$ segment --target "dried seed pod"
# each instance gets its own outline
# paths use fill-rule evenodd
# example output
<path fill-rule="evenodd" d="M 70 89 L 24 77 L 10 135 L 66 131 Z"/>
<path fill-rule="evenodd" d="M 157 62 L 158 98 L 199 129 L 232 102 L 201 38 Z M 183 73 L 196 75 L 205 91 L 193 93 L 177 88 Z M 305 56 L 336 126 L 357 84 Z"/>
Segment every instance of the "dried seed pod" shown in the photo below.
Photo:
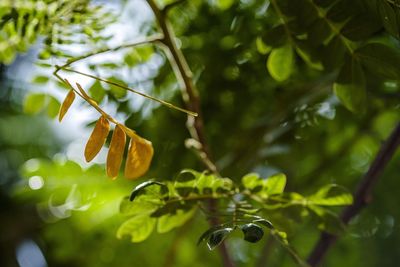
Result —
<path fill-rule="evenodd" d="M 110 127 L 108 120 L 103 116 L 101 116 L 97 122 L 91 135 L 86 145 L 84 155 L 87 162 L 90 162 L 99 152 L 104 144 L 109 133 Z"/>
<path fill-rule="evenodd" d="M 60 108 L 59 115 L 59 121 L 61 122 L 63 118 L 69 109 L 73 102 L 75 98 L 75 92 L 72 90 L 70 90 L 62 104 Z"/>
<path fill-rule="evenodd" d="M 118 177 L 117 176 L 122 162 L 126 140 L 126 135 L 124 131 L 122 129 L 120 125 L 117 125 L 113 133 L 108 153 L 107 158 L 106 171 L 108 176 L 112 178 Z"/>
<path fill-rule="evenodd" d="M 131 138 L 130 145 L 126 162 L 125 169 L 125 177 L 129 179 L 134 179 L 138 178 L 146 173 L 150 165 L 153 155 L 154 151 L 151 142 L 142 138 L 136 138 Z"/>

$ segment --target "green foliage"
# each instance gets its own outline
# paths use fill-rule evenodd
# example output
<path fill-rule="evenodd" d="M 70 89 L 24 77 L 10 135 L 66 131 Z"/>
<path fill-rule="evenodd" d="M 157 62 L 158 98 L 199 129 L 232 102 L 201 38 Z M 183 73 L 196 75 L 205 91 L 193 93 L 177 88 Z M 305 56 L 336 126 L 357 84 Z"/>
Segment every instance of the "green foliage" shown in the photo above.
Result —
<path fill-rule="evenodd" d="M 37 114 L 45 109 L 47 114 L 50 118 L 54 118 L 57 117 L 60 107 L 60 102 L 55 98 L 54 97 L 47 94 L 37 93 L 33 93 L 26 96 L 24 103 L 24 112 L 32 115 Z"/>
<path fill-rule="evenodd" d="M 315 194 L 305 197 L 295 193 L 285 193 L 286 178 L 285 174 L 276 174 L 264 179 L 253 173 L 245 175 L 242 179 L 242 186 L 237 186 L 230 178 L 221 178 L 216 175 L 197 172 L 193 170 L 185 170 L 178 175 L 175 181 L 159 182 L 151 180 L 140 184 L 133 190 L 129 198 L 125 198 L 121 203 L 120 208 L 121 213 L 131 218 L 121 225 L 117 233 L 119 238 L 125 235 L 130 236 L 133 242 L 143 241 L 150 235 L 157 222 L 157 232 L 165 233 L 186 223 L 196 212 L 199 208 L 210 218 L 216 217 L 221 218 L 223 222 L 210 228 L 200 236 L 198 243 L 205 242 L 211 250 L 220 244 L 237 229 L 242 230 L 244 240 L 253 243 L 260 241 L 264 234 L 263 227 L 275 233 L 275 228 L 269 220 L 263 218 L 263 211 L 273 211 L 277 213 L 292 206 L 295 212 L 307 208 L 316 216 L 319 229 L 337 233 L 336 229 L 343 229 L 340 222 L 332 211 L 327 210 L 324 206 L 337 206 L 350 205 L 352 201 L 352 196 L 336 185 L 329 185 L 321 188 Z M 226 204 L 218 210 L 207 211 L 205 207 L 209 201 L 218 201 Z M 282 235 L 287 235 L 281 230 L 277 230 Z M 144 226 L 137 226 L 142 222 Z M 289 244 L 285 241 L 285 248 Z M 294 252 L 291 247 L 289 253 Z"/>
<path fill-rule="evenodd" d="M 126 124 L 148 135 L 155 148 L 155 162 L 149 175 L 158 179 L 139 184 L 129 197 L 119 200 L 133 184 L 119 181 L 111 183 L 96 165 L 85 170 L 71 161 L 59 162 L 56 155 L 53 163 L 42 161 L 36 171 L 23 170 L 25 191 L 17 193 L 25 202 L 37 204 L 41 216 L 56 224 L 47 225 L 40 235 L 41 241 L 49 247 L 49 259 L 58 262 L 73 259 L 69 266 L 131 266 L 132 258 L 140 260 L 143 266 L 161 266 L 163 256 L 148 258 L 149 249 L 161 248 L 168 257 L 167 247 L 180 246 L 175 265 L 219 266 L 213 254 L 190 246 L 207 227 L 200 214 L 210 221 L 218 217 L 220 223 L 205 231 L 199 240 L 213 249 L 226 239 L 232 250 L 251 265 L 256 257 L 248 249 L 257 250 L 257 245 L 242 243 L 231 237 L 239 234 L 246 241 L 259 241 L 264 236 L 272 236 L 300 264 L 316 234 L 316 228 L 336 234 L 344 234 L 345 227 L 331 207 L 352 204 L 352 195 L 338 185 L 318 186 L 332 181 L 352 188 L 366 169 L 373 155 L 398 120 L 399 65 L 398 45 L 399 9 L 397 1 L 368 0 L 364 1 L 287 0 L 271 1 L 200 1 L 194 0 L 175 7 L 168 15 L 177 34 L 178 45 L 187 58 L 194 73 L 194 82 L 200 90 L 201 102 L 206 123 L 204 127 L 217 165 L 225 179 L 213 174 L 185 170 L 174 179 L 174 173 L 189 166 L 200 169 L 196 156 L 186 150 L 181 141 L 188 137 L 184 127 L 184 117 L 154 105 L 135 103 L 125 91 L 97 80 L 87 88 L 92 99 L 108 108 L 117 107 L 118 118 L 126 118 Z M 104 43 L 109 39 L 101 28 L 110 24 L 112 14 L 85 1 L 69 1 L 70 13 L 62 15 L 63 5 L 58 6 L 52 18 L 42 19 L 39 11 L 29 9 L 27 17 L 17 3 L 15 11 L 0 8 L 1 28 L 0 61 L 7 64 L 12 62 L 17 52 L 25 51 L 40 35 L 45 37 L 41 58 L 71 62 L 81 57 L 63 48 L 82 43 L 84 50 L 90 54 L 109 49 Z M 114 52 L 122 56 L 87 64 L 91 72 L 122 85 L 139 86 L 145 91 L 179 103 L 178 86 L 165 55 L 158 45 L 151 44 Z M 364 242 L 351 241 L 348 234 L 342 245 L 347 249 L 334 254 L 331 266 L 343 265 L 342 256 L 357 258 L 372 250 L 365 243 L 387 255 L 382 240 L 398 241 L 394 235 L 379 233 Z M 28 94 L 24 108 L 27 113 L 36 114 L 45 111 L 53 116 L 60 105 L 55 98 L 42 94 Z M 374 207 L 379 211 L 380 229 L 399 217 L 393 208 L 390 215 L 384 214 L 381 207 L 392 207 L 396 199 L 381 200 L 399 186 L 395 184 L 376 196 L 384 205 Z M 11 161 L 19 158 L 19 136 L 28 129 L 3 135 L 16 142 L 14 147 L 2 146 L 0 166 L 9 166 Z M 279 249 L 275 249 L 270 265 L 283 266 L 288 265 Z M 39 74 L 31 82 L 40 86 L 51 86 L 52 80 Z M 1 117 L 2 129 L 27 129 Z M 339 107 L 331 91 L 331 87 L 344 107 L 359 115 L 351 117 Z M 43 138 L 30 138 L 25 160 L 31 158 L 32 143 L 43 142 Z M 36 176 L 43 178 L 44 184 L 39 190 L 29 188 L 28 181 L 41 181 Z M 129 242 L 104 238 L 115 234 L 120 238 L 126 237 L 136 243 L 133 251 Z M 50 147 L 43 157 L 68 152 Z M 287 183 L 290 188 L 305 192 L 317 191 L 306 195 L 284 191 Z M 147 24 L 141 29 L 143 34 L 152 34 L 156 27 Z M 88 237 L 80 244 L 70 237 L 78 234 Z M 217 203 L 217 210 L 208 210 L 209 200 Z M 28 29 L 37 25 L 37 18 L 41 29 L 29 34 Z M 170 232 L 178 227 L 182 228 L 175 238 Z M 360 263 L 349 262 L 344 263 L 355 267 Z M 50 74 L 49 64 L 41 62 Z M 111 253 L 104 252 L 111 243 Z M 164 5 L 173 1 L 158 1 Z M 23 34 L 23 28 L 26 23 L 27 33 Z M 388 258 L 378 257 L 380 263 Z M 116 215 L 118 204 L 121 216 Z M 35 201 L 24 197 L 35 196 Z M 164 237 L 151 233 L 155 230 Z M 351 256 L 342 251 L 352 251 Z"/>
<path fill-rule="evenodd" d="M 89 40 L 97 42 L 104 38 L 98 33 L 114 20 L 113 16 L 98 5 L 94 5 L 86 0 L 75 0 L 66 2 L 62 0 L 51 0 L 39 1 L 31 0 L 23 1 L 19 0 L 15 1 L 6 0 L 1 2 L 0 7 L 0 62 L 7 64 L 11 64 L 18 53 L 25 52 L 35 43 L 39 36 L 44 36 L 45 49 L 38 55 L 42 59 L 47 59 L 53 56 L 71 57 L 58 48 L 66 44 L 70 45 L 76 43 L 81 43 L 83 39 L 79 40 L 74 36 L 82 34 L 86 38 L 85 42 Z"/>
<path fill-rule="evenodd" d="M 296 68 L 294 51 L 311 68 L 323 72 L 339 73 L 334 84 L 335 93 L 344 106 L 354 113 L 363 113 L 367 106 L 367 83 L 363 69 L 360 62 L 371 72 L 375 73 L 383 79 L 398 79 L 398 72 L 397 68 L 400 64 L 400 59 L 390 43 L 380 44 L 372 44 L 362 45 L 378 36 L 382 36 L 382 28 L 397 38 L 399 34 L 399 24 L 400 10 L 395 2 L 374 0 L 368 1 L 347 1 L 343 0 L 332 2 L 305 0 L 298 1 L 294 4 L 288 0 L 280 1 L 273 0 L 268 11 L 275 15 L 275 19 L 261 35 L 263 42 L 257 41 L 260 53 L 265 54 L 267 50 L 261 46 L 262 44 L 273 48 L 268 58 L 267 68 L 272 78 L 280 82 L 287 80 Z"/>

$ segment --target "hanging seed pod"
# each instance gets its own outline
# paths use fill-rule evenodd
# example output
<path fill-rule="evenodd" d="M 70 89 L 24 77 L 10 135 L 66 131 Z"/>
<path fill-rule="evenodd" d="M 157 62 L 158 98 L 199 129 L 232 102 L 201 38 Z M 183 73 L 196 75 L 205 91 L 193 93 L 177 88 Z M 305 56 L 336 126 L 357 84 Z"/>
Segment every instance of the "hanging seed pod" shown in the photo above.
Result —
<path fill-rule="evenodd" d="M 101 116 L 97 122 L 91 135 L 86 145 L 84 155 L 87 162 L 90 162 L 99 152 L 104 144 L 109 133 L 110 126 L 108 120 L 103 116 Z"/>
<path fill-rule="evenodd" d="M 140 177 L 146 173 L 150 165 L 153 155 L 154 151 L 151 142 L 140 137 L 138 138 L 131 138 L 130 145 L 126 162 L 125 169 L 125 177 L 129 179 L 135 179 Z"/>
<path fill-rule="evenodd" d="M 108 176 L 111 178 L 113 178 L 117 177 L 122 162 L 126 140 L 126 135 L 124 131 L 122 129 L 120 125 L 116 125 L 111 141 L 107 157 L 106 171 Z"/>
<path fill-rule="evenodd" d="M 63 118 L 69 109 L 73 102 L 75 98 L 75 92 L 72 90 L 70 90 L 62 104 L 60 108 L 59 115 L 59 122 L 61 122 Z"/>

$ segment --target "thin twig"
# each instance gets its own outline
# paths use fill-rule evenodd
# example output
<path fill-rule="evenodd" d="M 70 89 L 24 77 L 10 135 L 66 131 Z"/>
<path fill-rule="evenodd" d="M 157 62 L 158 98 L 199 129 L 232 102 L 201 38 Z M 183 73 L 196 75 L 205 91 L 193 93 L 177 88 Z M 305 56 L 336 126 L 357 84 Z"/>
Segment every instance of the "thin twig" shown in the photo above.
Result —
<path fill-rule="evenodd" d="M 341 215 L 341 219 L 344 224 L 348 224 L 350 220 L 360 212 L 368 203 L 372 201 L 372 197 L 371 194 L 374 186 L 378 180 L 380 175 L 393 156 L 400 144 L 400 122 L 398 124 L 387 140 L 382 146 L 376 157 L 372 163 L 369 169 L 360 182 L 357 190 L 354 195 L 354 203 L 346 208 Z M 329 233 L 323 232 L 308 259 L 308 263 L 312 266 L 318 266 L 322 261 L 322 260 L 327 253 L 330 247 L 334 244 L 338 237 Z"/>
<path fill-rule="evenodd" d="M 204 153 L 201 157 L 207 168 L 214 173 L 218 174 L 217 168 L 212 160 L 211 154 L 205 137 L 204 124 L 200 106 L 200 100 L 197 89 L 194 84 L 193 75 L 184 56 L 181 51 L 176 45 L 174 32 L 167 18 L 167 13 L 160 9 L 157 5 L 154 0 L 147 0 L 147 2 L 152 9 L 164 37 L 162 41 L 167 49 L 166 52 L 169 58 L 172 67 L 180 85 L 183 99 L 186 105 L 187 109 L 198 114 L 197 117 L 188 116 L 187 127 L 192 138 L 199 142 L 201 145 L 199 148 L 199 153 Z M 230 256 L 224 242 L 219 247 L 224 267 L 233 267 L 234 263 Z M 210 200 L 209 205 L 209 210 L 215 210 L 217 204 L 215 200 Z M 217 218 L 213 218 L 210 224 L 215 225 L 219 224 Z"/>
<path fill-rule="evenodd" d="M 75 58 L 72 59 L 68 61 L 63 65 L 58 67 L 57 68 L 55 73 L 56 73 L 61 69 L 68 67 L 72 64 L 87 58 L 100 54 L 108 52 L 120 50 L 121 49 L 133 47 L 146 44 L 158 42 L 162 40 L 163 36 L 159 34 L 154 35 L 143 38 L 140 38 L 130 43 L 124 44 L 111 48 L 106 48 Z"/>
<path fill-rule="evenodd" d="M 129 87 L 120 84 L 109 80 L 105 79 L 89 74 L 75 70 L 59 66 L 56 66 L 57 70 L 62 69 L 62 70 L 71 72 L 79 74 L 90 78 L 110 84 L 123 89 L 134 93 L 154 101 L 166 106 L 172 109 L 174 109 L 195 117 L 197 116 L 197 114 L 188 110 L 181 108 L 163 100 L 154 97 L 138 91 Z"/>

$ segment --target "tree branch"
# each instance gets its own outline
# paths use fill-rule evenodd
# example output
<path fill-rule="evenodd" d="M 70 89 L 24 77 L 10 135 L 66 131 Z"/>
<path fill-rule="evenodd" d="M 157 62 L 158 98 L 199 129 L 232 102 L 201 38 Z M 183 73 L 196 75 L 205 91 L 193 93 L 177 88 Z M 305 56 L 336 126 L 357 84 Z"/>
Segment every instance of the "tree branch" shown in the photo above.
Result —
<path fill-rule="evenodd" d="M 354 203 L 346 208 L 341 215 L 341 219 L 344 224 L 348 224 L 350 220 L 362 210 L 372 199 L 371 192 L 380 175 L 396 151 L 396 150 L 400 144 L 400 122 L 398 124 L 387 140 L 382 146 L 376 157 L 372 163 L 369 169 L 360 182 L 357 190 L 354 195 Z M 327 253 L 330 247 L 334 244 L 338 237 L 323 231 L 318 242 L 314 248 L 308 259 L 308 263 L 312 266 L 318 266 L 322 261 L 322 260 Z"/>
<path fill-rule="evenodd" d="M 147 2 L 151 8 L 154 14 L 163 34 L 163 39 L 160 41 L 167 47 L 166 52 L 169 58 L 172 67 L 180 85 L 183 99 L 188 110 L 197 113 L 197 117 L 188 116 L 187 123 L 187 127 L 191 136 L 194 140 L 198 141 L 201 146 L 198 147 L 198 150 L 204 163 L 208 169 L 214 173 L 218 174 L 218 171 L 212 159 L 211 155 L 205 135 L 203 118 L 200 107 L 200 100 L 197 89 L 194 84 L 193 79 L 193 75 L 184 56 L 181 51 L 176 45 L 174 32 L 167 18 L 167 12 L 165 12 L 158 7 L 154 0 L 147 0 Z M 224 243 L 222 243 L 219 247 L 224 267 L 233 267 L 234 264 Z M 215 209 L 216 205 L 215 201 L 209 201 L 209 209 L 211 210 Z M 214 225 L 219 223 L 218 221 L 215 219 L 210 222 Z"/>
<path fill-rule="evenodd" d="M 67 61 L 64 65 L 57 67 L 55 72 L 56 74 L 59 70 L 67 67 L 74 63 L 93 56 L 104 53 L 108 52 L 115 51 L 126 48 L 133 47 L 146 44 L 153 43 L 160 41 L 162 39 L 162 35 L 158 34 L 157 34 L 143 38 L 140 38 L 130 43 L 124 44 L 111 48 L 106 48 L 96 51 L 87 54 Z"/>

